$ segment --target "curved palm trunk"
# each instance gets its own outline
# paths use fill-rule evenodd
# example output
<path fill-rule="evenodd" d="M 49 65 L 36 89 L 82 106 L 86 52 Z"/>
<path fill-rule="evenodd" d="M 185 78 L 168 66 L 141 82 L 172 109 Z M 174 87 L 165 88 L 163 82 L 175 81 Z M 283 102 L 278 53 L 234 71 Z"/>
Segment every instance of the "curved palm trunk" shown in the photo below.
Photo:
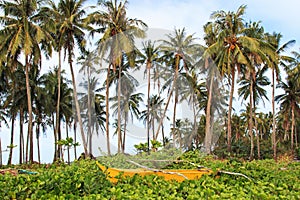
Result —
<path fill-rule="evenodd" d="M 28 109 L 28 113 L 29 117 L 28 124 L 28 129 L 29 147 L 29 162 L 33 163 L 33 124 L 32 119 L 33 121 L 32 109 L 31 92 L 29 76 L 29 65 L 30 65 L 28 61 L 28 57 L 26 54 L 25 59 L 25 68 L 26 86 L 27 97 Z"/>
<path fill-rule="evenodd" d="M 212 96 L 213 81 L 213 78 L 212 76 L 210 80 L 209 93 L 207 103 L 206 113 L 206 117 L 205 134 L 205 151 L 207 154 L 211 154 L 212 132 L 211 115 Z"/>
<path fill-rule="evenodd" d="M 60 116 L 60 108 L 61 90 L 61 52 L 59 49 L 58 53 L 59 63 L 58 65 L 57 78 L 58 83 L 57 88 L 57 97 L 56 114 L 56 120 L 54 132 L 55 140 L 55 151 L 57 151 L 57 143 L 56 145 L 58 135 Z M 59 154 L 55 153 L 54 161 L 58 160 L 58 155 Z"/>
<path fill-rule="evenodd" d="M 276 146 L 277 146 L 276 139 L 276 127 L 275 110 L 275 70 L 273 66 L 272 71 L 272 115 L 273 113 L 272 120 L 272 128 L 273 126 L 272 135 L 272 144 L 273 154 L 273 158 L 275 161 L 277 157 Z"/>
<path fill-rule="evenodd" d="M 228 110 L 228 114 L 227 119 L 228 123 L 227 124 L 227 149 L 230 153 L 231 151 L 231 140 L 232 136 L 231 123 L 231 116 L 232 108 L 233 98 L 235 86 L 235 71 L 233 66 L 231 73 L 231 87 L 229 103 Z"/>
<path fill-rule="evenodd" d="M 249 116 L 250 114 L 249 121 L 249 127 L 250 143 L 251 143 L 250 146 L 250 160 L 252 160 L 254 156 L 254 146 L 253 129 L 253 109 L 252 111 L 253 105 L 253 81 L 251 76 L 253 75 L 250 75 L 250 106 L 249 104 L 250 109 Z"/>
<path fill-rule="evenodd" d="M 107 153 L 110 157 L 111 154 L 110 147 L 110 142 L 109 125 L 109 86 L 110 80 L 109 82 L 110 74 L 110 66 L 108 66 L 106 81 L 106 95 L 105 100 L 106 98 L 106 137 L 107 149 Z"/>
<path fill-rule="evenodd" d="M 89 156 L 88 152 L 87 145 L 84 134 L 83 125 L 80 110 L 79 104 L 77 96 L 76 82 L 75 80 L 74 73 L 72 65 L 72 62 L 69 62 L 71 73 L 72 78 L 73 90 L 75 104 L 77 117 L 80 129 L 81 137 L 84 149 L 84 152 L 86 156 Z"/>

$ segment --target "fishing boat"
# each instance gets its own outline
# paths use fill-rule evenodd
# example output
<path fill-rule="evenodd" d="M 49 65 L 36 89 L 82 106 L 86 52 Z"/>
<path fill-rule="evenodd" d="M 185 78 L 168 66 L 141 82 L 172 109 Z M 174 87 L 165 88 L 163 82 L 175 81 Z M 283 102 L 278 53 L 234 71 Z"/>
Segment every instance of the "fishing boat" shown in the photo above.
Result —
<path fill-rule="evenodd" d="M 165 180 L 175 180 L 179 182 L 181 182 L 185 180 L 191 180 L 198 179 L 203 175 L 209 175 L 213 173 L 213 171 L 209 169 L 205 168 L 195 169 L 173 169 L 163 170 L 144 167 L 136 169 L 126 169 L 112 168 L 108 168 L 102 165 L 97 161 L 96 162 L 96 163 L 101 170 L 105 173 L 106 173 L 109 181 L 113 183 L 117 182 L 120 175 L 124 177 L 128 176 L 131 177 L 137 174 L 138 175 L 142 176 L 151 175 L 155 174 L 153 175 L 161 176 L 165 178 Z"/>

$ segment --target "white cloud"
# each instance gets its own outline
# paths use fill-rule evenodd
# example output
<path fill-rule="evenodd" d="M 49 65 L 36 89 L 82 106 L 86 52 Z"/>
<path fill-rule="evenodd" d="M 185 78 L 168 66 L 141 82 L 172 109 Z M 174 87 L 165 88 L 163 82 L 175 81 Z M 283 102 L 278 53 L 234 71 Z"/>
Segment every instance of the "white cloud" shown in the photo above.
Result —
<path fill-rule="evenodd" d="M 162 28 L 172 30 L 175 28 L 181 28 L 185 27 L 188 33 L 197 33 L 197 37 L 203 37 L 202 29 L 204 24 L 208 21 L 212 12 L 217 10 L 232 11 L 236 11 L 240 5 L 247 5 L 245 20 L 262 21 L 262 24 L 268 32 L 280 32 L 284 37 L 283 42 L 292 39 L 300 40 L 300 27 L 297 21 L 300 17 L 298 10 L 300 6 L 300 1 L 296 0 L 288 0 L 282 1 L 266 0 L 262 1 L 258 0 L 232 0 L 228 1 L 220 0 L 171 0 L 129 0 L 128 13 L 129 17 L 140 19 L 147 23 L 150 28 Z"/>

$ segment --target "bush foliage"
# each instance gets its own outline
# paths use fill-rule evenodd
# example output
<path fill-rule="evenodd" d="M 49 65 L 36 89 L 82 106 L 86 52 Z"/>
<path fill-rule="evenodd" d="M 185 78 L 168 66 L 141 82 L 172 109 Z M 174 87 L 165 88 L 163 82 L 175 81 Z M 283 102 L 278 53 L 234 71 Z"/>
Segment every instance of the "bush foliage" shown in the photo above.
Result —
<path fill-rule="evenodd" d="M 87 160 L 77 161 L 70 165 L 60 165 L 42 166 L 33 170 L 39 173 L 35 175 L 20 174 L 16 176 L 10 174 L 0 175 L 0 198 L 3 199 L 101 199 L 208 199 L 300 199 L 300 163 L 286 159 L 276 161 L 269 159 L 263 160 L 245 161 L 238 159 L 234 159 L 218 160 L 211 156 L 206 156 L 197 151 L 191 151 L 184 154 L 176 159 L 188 161 L 169 164 L 166 168 L 196 168 L 191 163 L 208 167 L 216 172 L 212 175 L 207 175 L 198 180 L 187 180 L 180 183 L 173 181 L 165 181 L 162 177 L 158 177 L 153 175 L 144 177 L 135 176 L 131 178 L 127 177 L 121 178 L 117 184 L 113 184 L 108 181 L 105 174 L 97 167 L 94 160 Z M 106 163 L 127 159 L 122 155 L 117 155 L 112 157 L 100 158 L 103 162 L 106 158 Z M 251 179 L 249 180 L 241 176 L 218 173 L 220 170 L 234 172 L 242 173 Z M 21 167 L 25 166 L 16 166 L 16 168 Z"/>

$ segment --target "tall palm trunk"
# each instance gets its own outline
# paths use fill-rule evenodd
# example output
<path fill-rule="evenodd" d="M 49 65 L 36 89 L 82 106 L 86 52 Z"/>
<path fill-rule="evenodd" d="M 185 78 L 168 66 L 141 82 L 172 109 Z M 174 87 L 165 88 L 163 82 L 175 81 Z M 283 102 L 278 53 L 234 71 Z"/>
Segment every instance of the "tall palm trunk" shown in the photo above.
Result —
<path fill-rule="evenodd" d="M 25 68 L 26 86 L 27 97 L 28 109 L 28 114 L 29 118 L 28 123 L 28 129 L 29 147 L 29 162 L 33 163 L 33 121 L 32 123 L 33 118 L 32 109 L 31 92 L 29 76 L 29 69 L 30 65 L 28 59 L 28 55 L 26 55 L 25 58 Z"/>
<path fill-rule="evenodd" d="M 235 85 L 235 71 L 234 67 L 232 67 L 231 72 L 231 88 L 229 102 L 228 111 L 227 122 L 228 120 L 227 127 L 227 148 L 228 152 L 231 152 L 231 140 L 232 136 L 231 123 L 231 116 L 233 100 Z"/>
<path fill-rule="evenodd" d="M 20 108 L 20 120 L 19 124 L 20 128 L 20 135 L 19 140 L 20 138 L 19 145 L 19 164 L 22 164 L 24 160 L 24 136 L 23 131 L 24 117 L 24 113 L 22 105 Z"/>
<path fill-rule="evenodd" d="M 205 134 L 205 151 L 207 154 L 211 154 L 212 132 L 212 126 L 211 113 L 212 99 L 213 81 L 213 75 L 210 80 L 210 84 L 208 92 L 209 92 L 208 96 L 206 112 L 206 117 Z"/>
<path fill-rule="evenodd" d="M 69 60 L 69 64 L 72 78 L 73 90 L 74 99 L 76 110 L 77 117 L 79 125 L 81 136 L 82 141 L 85 155 L 88 156 L 89 156 L 88 152 L 87 145 L 85 138 L 83 126 L 82 120 L 81 116 L 79 103 L 77 95 L 77 90 L 75 78 L 73 69 L 72 62 L 73 61 Z"/>
<path fill-rule="evenodd" d="M 147 83 L 147 140 L 148 154 L 150 151 L 150 74 L 151 62 L 147 62 L 147 80 L 148 78 Z M 154 131 L 154 126 L 153 129 Z"/>
<path fill-rule="evenodd" d="M 121 151 L 122 138 L 121 131 L 121 70 L 122 72 L 121 66 L 119 66 L 118 77 L 118 153 L 122 152 Z"/>
<path fill-rule="evenodd" d="M 175 89 L 174 87 L 175 91 L 175 98 L 173 112 L 173 130 L 175 130 L 176 126 L 176 111 L 178 100 L 178 92 L 177 81 L 179 69 L 179 65 L 180 57 L 181 56 L 177 55 L 176 54 L 175 69 L 174 83 Z M 175 146 L 175 136 L 173 133 L 173 138 L 174 148 Z M 180 140 L 180 134 L 179 136 L 179 142 Z"/>
<path fill-rule="evenodd" d="M 251 76 L 253 75 L 251 73 L 250 76 L 250 103 L 249 108 L 250 106 L 249 116 L 250 114 L 249 119 L 249 127 L 250 143 L 250 160 L 252 160 L 254 156 L 254 146 L 253 129 L 253 109 L 252 111 L 253 107 L 253 80 Z"/>
<path fill-rule="evenodd" d="M 11 128 L 10 147 L 8 160 L 7 165 L 11 165 L 12 161 L 13 148 L 14 134 L 14 126 L 15 118 L 15 114 L 13 113 L 12 117 Z"/>
<path fill-rule="evenodd" d="M 57 77 L 58 86 L 57 84 L 57 97 L 56 114 L 56 120 L 54 132 L 55 139 L 56 141 L 54 142 L 57 142 L 58 132 L 59 128 L 60 114 L 60 108 L 61 90 L 61 51 L 59 48 L 58 55 L 59 62 L 58 66 Z M 55 154 L 54 160 L 55 162 L 58 158 L 58 154 L 56 152 Z M 57 151 L 57 146 L 55 143 L 55 151 Z"/>
<path fill-rule="evenodd" d="M 56 126 L 54 120 L 54 113 L 51 114 L 52 122 L 53 131 L 54 139 L 54 153 L 53 162 L 57 161 L 58 160 L 58 156 L 57 154 L 58 150 L 57 145 L 58 138 L 58 134 L 56 130 Z"/>
<path fill-rule="evenodd" d="M 110 78 L 110 64 L 108 67 L 106 81 L 106 98 L 105 96 L 106 102 L 106 137 L 107 149 L 107 153 L 110 157 L 111 153 L 110 148 L 110 142 L 109 125 L 109 94 Z"/>
<path fill-rule="evenodd" d="M 90 67 L 88 67 L 88 128 L 89 144 L 89 152 L 92 156 L 92 133 L 91 128 L 92 124 L 91 109 L 91 97 L 90 80 L 91 71 L 90 73 Z"/>
<path fill-rule="evenodd" d="M 162 118 L 161 117 L 160 122 L 157 129 L 155 138 L 157 138 L 161 127 L 163 123 L 166 113 L 167 110 L 170 102 L 170 100 L 173 95 L 174 90 L 176 86 L 176 82 L 178 74 L 179 65 L 180 57 L 179 55 L 176 55 L 175 69 L 175 73 L 172 86 L 170 91 L 169 94 L 166 105 L 165 106 L 165 107 Z M 175 130 L 175 124 L 173 120 L 173 130 Z M 173 138 L 174 144 L 175 146 L 175 140 L 174 142 L 175 138 L 173 134 Z M 173 117 L 174 119 L 174 116 Z"/>
<path fill-rule="evenodd" d="M 57 152 L 59 159 L 63 159 L 62 145 L 58 145 L 58 149 Z M 58 128 L 59 126 L 58 133 L 58 141 L 61 141 L 62 139 L 61 131 L 61 127 L 60 126 L 61 122 L 59 119 L 59 124 Z"/>
<path fill-rule="evenodd" d="M 276 148 L 277 150 L 276 145 L 277 147 L 276 138 L 276 127 L 275 110 L 275 70 L 273 66 L 272 71 L 272 115 L 273 113 L 272 120 L 272 141 L 273 157 L 275 161 L 276 159 L 277 155 Z"/>

